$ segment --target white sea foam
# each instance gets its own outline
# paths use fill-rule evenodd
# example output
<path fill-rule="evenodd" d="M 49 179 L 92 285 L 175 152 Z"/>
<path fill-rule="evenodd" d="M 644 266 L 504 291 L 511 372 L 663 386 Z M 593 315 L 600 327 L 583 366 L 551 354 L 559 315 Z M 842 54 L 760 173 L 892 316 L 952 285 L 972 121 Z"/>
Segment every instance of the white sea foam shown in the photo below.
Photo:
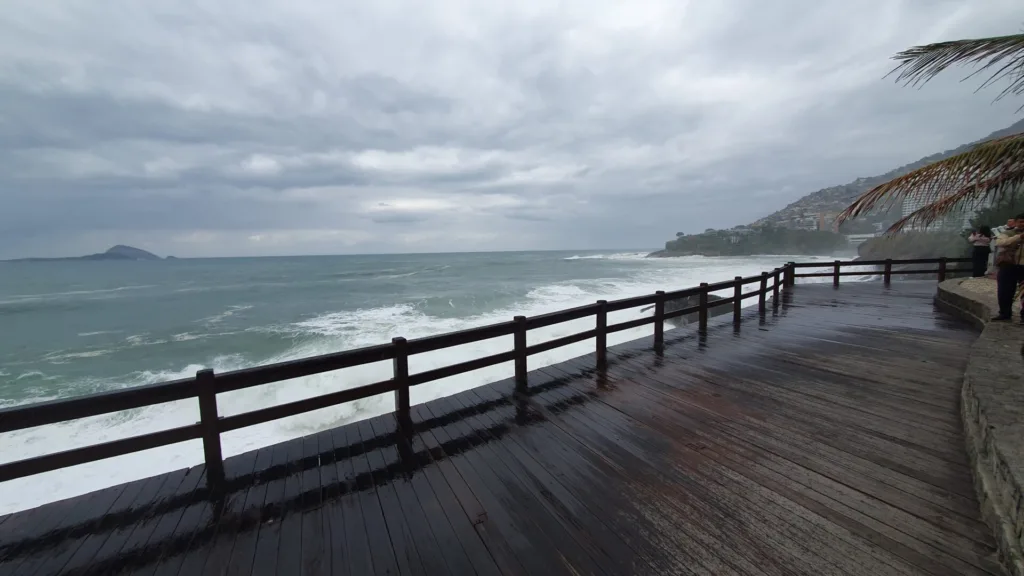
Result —
<path fill-rule="evenodd" d="M 45 355 L 43 359 L 52 363 L 63 363 L 72 360 L 77 359 L 92 358 L 110 354 L 111 350 L 100 349 L 98 350 L 90 350 L 78 352 L 66 352 L 64 353 L 58 352 Z"/>
<path fill-rule="evenodd" d="M 238 313 L 252 308 L 252 305 L 234 305 L 228 307 L 228 309 L 221 313 L 200 319 L 196 322 L 202 322 L 208 324 L 214 324 L 219 323 L 228 318 Z"/>
<path fill-rule="evenodd" d="M 647 252 L 632 252 L 630 253 L 600 254 L 584 255 L 575 255 L 564 258 L 563 260 L 603 260 L 639 260 L 647 258 Z"/>
<path fill-rule="evenodd" d="M 268 358 L 216 357 L 211 367 L 218 372 L 382 343 L 400 335 L 410 339 L 508 320 L 517 314 L 536 315 L 594 302 L 598 299 L 615 299 L 692 286 L 702 281 L 714 282 L 754 275 L 794 257 L 707 259 L 690 258 L 655 260 L 633 278 L 567 281 L 536 287 L 523 300 L 506 309 L 466 318 L 432 317 L 413 305 L 399 304 L 354 311 L 334 312 L 273 329 L 297 336 L 295 345 L 284 354 Z M 0 514 L 203 462 L 201 442 L 193 441 L 7 482 L 0 491 Z M 0 460 L 10 461 L 193 423 L 199 419 L 197 401 L 187 400 L 0 435 Z M 383 362 L 219 395 L 220 414 L 230 415 L 390 379 L 391 363 Z M 227 433 L 222 438 L 224 454 L 228 456 L 393 410 L 392 396 L 383 395 Z M 512 337 L 508 336 L 418 355 L 409 359 L 412 374 L 511 349 Z M 511 362 L 417 386 L 411 392 L 412 402 L 419 403 L 508 377 L 512 372 Z M 592 329 L 594 318 L 585 318 L 528 332 L 529 345 Z M 585 341 L 529 357 L 530 370 L 591 352 L 594 341 Z M 179 370 L 138 372 L 120 384 L 125 387 L 189 377 L 204 366 L 184 365 Z M 609 345 L 651 336 L 651 326 L 609 334 Z M 610 313 L 610 324 L 651 314 L 635 309 Z M 129 346 L 147 343 L 144 334 L 127 338 Z M 238 305 L 213 319 L 246 309 Z M 41 373 L 25 373 L 17 378 L 46 377 Z M 187 332 L 174 338 L 192 337 Z M 746 304 L 757 304 L 753 297 Z"/>
<path fill-rule="evenodd" d="M 155 285 L 131 285 L 105 289 L 70 291 L 35 294 L 28 294 L 10 295 L 10 300 L 0 301 L 0 304 L 17 303 L 15 302 L 34 300 L 43 300 L 61 297 L 115 293 L 124 291 L 145 289 L 155 287 Z"/>

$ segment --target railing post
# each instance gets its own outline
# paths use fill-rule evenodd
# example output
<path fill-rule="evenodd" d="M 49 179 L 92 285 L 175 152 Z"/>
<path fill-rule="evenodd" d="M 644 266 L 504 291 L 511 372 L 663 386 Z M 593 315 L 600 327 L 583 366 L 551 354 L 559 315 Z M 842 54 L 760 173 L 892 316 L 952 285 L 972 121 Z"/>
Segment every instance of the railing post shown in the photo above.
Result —
<path fill-rule="evenodd" d="M 833 279 L 833 286 L 838 288 L 840 283 L 840 273 L 841 263 L 838 259 L 834 262 Z"/>
<path fill-rule="evenodd" d="M 197 372 L 196 381 L 200 415 L 202 436 L 206 468 L 207 484 L 212 491 L 224 485 L 224 472 L 223 461 L 219 430 L 219 421 L 216 396 L 216 380 L 212 369 L 204 369 Z"/>
<path fill-rule="evenodd" d="M 607 343 L 606 339 L 607 335 L 607 301 L 600 299 L 597 303 L 599 307 L 596 316 L 596 336 L 595 334 L 596 346 L 597 368 L 603 370 L 607 367 Z"/>
<path fill-rule="evenodd" d="M 785 287 L 791 287 L 795 285 L 795 262 L 788 262 L 786 266 Z"/>
<path fill-rule="evenodd" d="M 514 362 L 515 374 L 515 383 L 517 391 L 525 392 L 528 384 L 527 371 L 527 347 L 526 340 L 527 332 L 525 316 L 515 316 L 514 319 L 516 326 L 514 334 L 514 342 L 515 358 Z"/>
<path fill-rule="evenodd" d="M 759 313 L 763 316 L 766 312 L 766 305 L 768 272 L 762 272 L 759 290 L 759 300 L 758 298 Z"/>
<path fill-rule="evenodd" d="M 946 279 L 947 267 L 947 261 L 946 257 L 941 257 L 939 261 L 938 277 L 938 281 L 942 282 Z"/>
<path fill-rule="evenodd" d="M 699 330 L 701 333 L 706 332 L 708 320 L 708 283 L 704 282 L 700 284 L 699 303 Z"/>
<path fill-rule="evenodd" d="M 734 325 L 738 326 L 741 322 L 742 286 L 742 277 L 737 275 L 734 279 L 735 284 L 734 289 L 733 315 Z"/>
<path fill-rule="evenodd" d="M 654 345 L 656 350 L 661 350 L 664 345 L 664 327 L 665 305 L 665 292 L 660 290 L 656 292 L 656 299 L 654 311 Z"/>
<path fill-rule="evenodd" d="M 773 293 L 773 309 L 777 309 L 779 306 L 780 282 L 781 270 L 777 268 L 774 270 Z"/>
<path fill-rule="evenodd" d="M 407 340 L 403 337 L 396 337 L 391 340 L 394 347 L 393 370 L 393 376 L 396 389 L 394 393 L 395 403 L 395 414 L 399 424 L 407 424 L 410 420 L 410 399 L 408 353 Z"/>
<path fill-rule="evenodd" d="M 884 266 L 884 285 L 888 287 L 891 283 L 892 267 L 892 259 L 886 259 Z"/>

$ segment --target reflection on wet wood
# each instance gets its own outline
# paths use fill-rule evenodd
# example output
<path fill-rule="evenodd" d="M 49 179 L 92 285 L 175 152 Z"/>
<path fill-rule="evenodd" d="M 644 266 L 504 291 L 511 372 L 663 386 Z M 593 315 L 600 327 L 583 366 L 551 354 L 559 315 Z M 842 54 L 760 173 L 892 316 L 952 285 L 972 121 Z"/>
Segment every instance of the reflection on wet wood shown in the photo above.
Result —
<path fill-rule="evenodd" d="M 973 332 L 932 308 L 933 282 L 916 283 L 795 286 L 779 309 L 759 320 L 756 308 L 738 326 L 720 317 L 703 336 L 685 328 L 666 332 L 664 349 L 656 354 L 647 339 L 608 349 L 607 371 L 595 372 L 595 357 L 588 356 L 530 372 L 526 392 L 517 394 L 514 378 L 413 407 L 409 426 L 382 416 L 226 459 L 224 492 L 208 492 L 202 466 L 139 481 L 0 518 L 0 574 L 355 574 L 506 574 L 670 574 L 815 575 L 998 574 L 991 537 L 979 519 L 957 414 L 960 377 Z"/>

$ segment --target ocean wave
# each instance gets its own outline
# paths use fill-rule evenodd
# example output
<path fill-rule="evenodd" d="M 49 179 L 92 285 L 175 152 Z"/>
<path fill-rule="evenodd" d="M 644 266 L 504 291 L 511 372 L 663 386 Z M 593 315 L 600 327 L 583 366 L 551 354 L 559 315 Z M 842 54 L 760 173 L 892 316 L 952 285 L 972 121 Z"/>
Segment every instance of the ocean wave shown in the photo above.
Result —
<path fill-rule="evenodd" d="M 0 301 L 0 304 L 8 304 L 22 302 L 28 300 L 32 300 L 45 299 L 57 297 L 86 295 L 112 293 L 131 290 L 137 290 L 157 287 L 154 285 L 128 285 L 118 287 L 105 289 L 85 290 L 32 294 L 13 295 L 8 296 L 9 300 Z"/>
<path fill-rule="evenodd" d="M 113 334 L 119 331 L 106 331 L 100 330 L 102 331 L 95 331 L 78 333 L 77 336 L 82 337 L 88 337 L 107 334 Z"/>
<path fill-rule="evenodd" d="M 409 277 L 419 274 L 417 270 L 412 272 L 403 273 L 384 275 L 374 276 L 373 279 L 393 279 Z"/>
<path fill-rule="evenodd" d="M 102 349 L 97 350 L 90 350 L 75 352 L 57 352 L 44 355 L 42 360 L 59 364 L 72 360 L 78 359 L 93 358 L 110 354 L 113 350 Z"/>
<path fill-rule="evenodd" d="M 157 345 L 166 343 L 167 341 L 163 339 L 147 340 L 147 334 L 139 334 L 137 335 L 131 335 L 125 338 L 126 344 L 130 347 L 135 347 Z"/>
<path fill-rule="evenodd" d="M 648 252 L 632 252 L 630 253 L 602 254 L 586 255 L 576 255 L 563 258 L 563 260 L 569 261 L 578 260 L 641 260 L 646 259 Z"/>
<path fill-rule="evenodd" d="M 48 376 L 41 371 L 35 370 L 31 370 L 33 371 L 28 371 L 21 374 L 15 378 L 15 381 L 19 381 L 27 379 L 53 380 L 57 378 L 53 376 Z"/>
<path fill-rule="evenodd" d="M 221 313 L 217 314 L 197 320 L 196 322 L 202 322 L 208 324 L 214 324 L 219 323 L 232 316 L 240 312 L 253 308 L 253 305 L 233 305 L 228 307 L 228 309 Z"/>

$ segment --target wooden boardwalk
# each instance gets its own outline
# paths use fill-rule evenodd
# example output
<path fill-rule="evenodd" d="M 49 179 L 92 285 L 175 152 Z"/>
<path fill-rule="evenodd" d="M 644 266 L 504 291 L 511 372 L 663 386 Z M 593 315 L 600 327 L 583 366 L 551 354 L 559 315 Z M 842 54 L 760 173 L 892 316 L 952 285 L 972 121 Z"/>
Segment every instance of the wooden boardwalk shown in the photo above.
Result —
<path fill-rule="evenodd" d="M 301 575 L 325 574 L 480 575 L 617 574 L 808 575 L 1000 574 L 989 529 L 979 520 L 958 414 L 960 382 L 973 331 L 932 308 L 935 282 L 907 282 L 885 290 L 881 283 L 795 286 L 780 311 L 759 324 L 755 314 L 734 331 L 731 323 L 710 328 L 705 338 L 685 329 L 667 332 L 664 355 L 654 354 L 646 341 L 610 348 L 608 372 L 596 375 L 592 356 L 530 372 L 529 395 L 514 397 L 511 379 L 414 407 L 412 430 L 399 430 L 390 414 L 227 459 L 228 490 L 216 499 L 206 491 L 202 466 L 135 482 L 0 518 L 0 574 Z"/>

